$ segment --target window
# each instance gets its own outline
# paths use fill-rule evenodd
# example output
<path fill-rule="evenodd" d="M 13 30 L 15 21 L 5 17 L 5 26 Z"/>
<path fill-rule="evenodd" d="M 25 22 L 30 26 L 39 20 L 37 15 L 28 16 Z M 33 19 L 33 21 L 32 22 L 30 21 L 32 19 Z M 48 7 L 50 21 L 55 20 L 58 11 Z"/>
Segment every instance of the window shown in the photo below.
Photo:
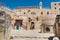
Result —
<path fill-rule="evenodd" d="M 27 11 L 30 12 L 30 10 Z"/>
<path fill-rule="evenodd" d="M 36 19 L 38 22 L 38 17 Z"/>
<path fill-rule="evenodd" d="M 43 12 L 41 12 L 41 15 L 43 15 Z"/>
<path fill-rule="evenodd" d="M 60 6 L 60 3 L 59 4 Z"/>
<path fill-rule="evenodd" d="M 56 6 L 56 3 L 55 4 Z"/>
<path fill-rule="evenodd" d="M 60 8 L 59 9 L 60 11 Z"/>
<path fill-rule="evenodd" d="M 56 10 L 56 7 L 55 8 Z"/>
<path fill-rule="evenodd" d="M 33 15 L 37 14 L 35 12 L 31 12 L 32 16 Z"/>
<path fill-rule="evenodd" d="M 58 23 L 58 27 L 60 27 L 60 23 Z"/>
<path fill-rule="evenodd" d="M 28 22 L 31 22 L 31 18 L 27 19 L 30 21 Z"/>
<path fill-rule="evenodd" d="M 49 12 L 47 12 L 47 15 L 49 15 Z"/>
<path fill-rule="evenodd" d="M 12 35 L 10 38 L 11 39 L 13 39 Z"/>
<path fill-rule="evenodd" d="M 25 15 L 25 12 L 24 13 Z"/>

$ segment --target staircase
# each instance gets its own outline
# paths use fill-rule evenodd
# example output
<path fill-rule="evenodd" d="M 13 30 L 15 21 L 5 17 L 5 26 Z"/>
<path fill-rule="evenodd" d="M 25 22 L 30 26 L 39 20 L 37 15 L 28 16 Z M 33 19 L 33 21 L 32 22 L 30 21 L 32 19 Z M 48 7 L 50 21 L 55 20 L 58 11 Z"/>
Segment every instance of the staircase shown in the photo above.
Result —
<path fill-rule="evenodd" d="M 39 33 L 39 30 L 11 30 L 10 39 L 11 40 L 49 40 L 47 39 L 51 36 L 55 36 L 54 35 L 53 33 Z"/>

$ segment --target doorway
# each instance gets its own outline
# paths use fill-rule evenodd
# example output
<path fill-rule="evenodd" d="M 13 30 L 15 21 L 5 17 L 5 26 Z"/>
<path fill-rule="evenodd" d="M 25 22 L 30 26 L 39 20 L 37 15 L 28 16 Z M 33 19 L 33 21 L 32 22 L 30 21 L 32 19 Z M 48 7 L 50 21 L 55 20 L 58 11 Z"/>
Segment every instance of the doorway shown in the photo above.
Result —
<path fill-rule="evenodd" d="M 21 29 L 23 20 L 14 20 L 16 21 L 14 25 L 16 27 L 14 28 L 18 30 Z"/>

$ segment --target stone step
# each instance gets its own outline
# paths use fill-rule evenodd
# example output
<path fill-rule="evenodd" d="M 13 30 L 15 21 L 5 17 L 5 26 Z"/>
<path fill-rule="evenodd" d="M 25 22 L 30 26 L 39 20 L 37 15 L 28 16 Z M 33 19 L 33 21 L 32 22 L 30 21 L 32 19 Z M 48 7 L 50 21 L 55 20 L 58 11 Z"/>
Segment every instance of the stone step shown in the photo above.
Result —
<path fill-rule="evenodd" d="M 9 35 L 14 36 L 21 36 L 26 37 L 24 36 L 29 37 L 46 37 L 55 36 L 55 34 L 53 33 L 39 33 L 39 30 L 11 30 L 11 34 Z"/>

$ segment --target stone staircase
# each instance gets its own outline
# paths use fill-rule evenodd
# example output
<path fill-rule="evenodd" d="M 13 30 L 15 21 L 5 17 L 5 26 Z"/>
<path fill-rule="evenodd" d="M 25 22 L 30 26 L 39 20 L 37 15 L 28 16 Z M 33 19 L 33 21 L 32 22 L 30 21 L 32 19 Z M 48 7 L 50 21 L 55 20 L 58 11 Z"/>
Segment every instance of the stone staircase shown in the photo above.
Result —
<path fill-rule="evenodd" d="M 51 36 L 55 36 L 54 35 L 53 33 L 39 33 L 39 30 L 11 30 L 10 36 L 10 40 L 49 40 L 47 39 Z"/>

